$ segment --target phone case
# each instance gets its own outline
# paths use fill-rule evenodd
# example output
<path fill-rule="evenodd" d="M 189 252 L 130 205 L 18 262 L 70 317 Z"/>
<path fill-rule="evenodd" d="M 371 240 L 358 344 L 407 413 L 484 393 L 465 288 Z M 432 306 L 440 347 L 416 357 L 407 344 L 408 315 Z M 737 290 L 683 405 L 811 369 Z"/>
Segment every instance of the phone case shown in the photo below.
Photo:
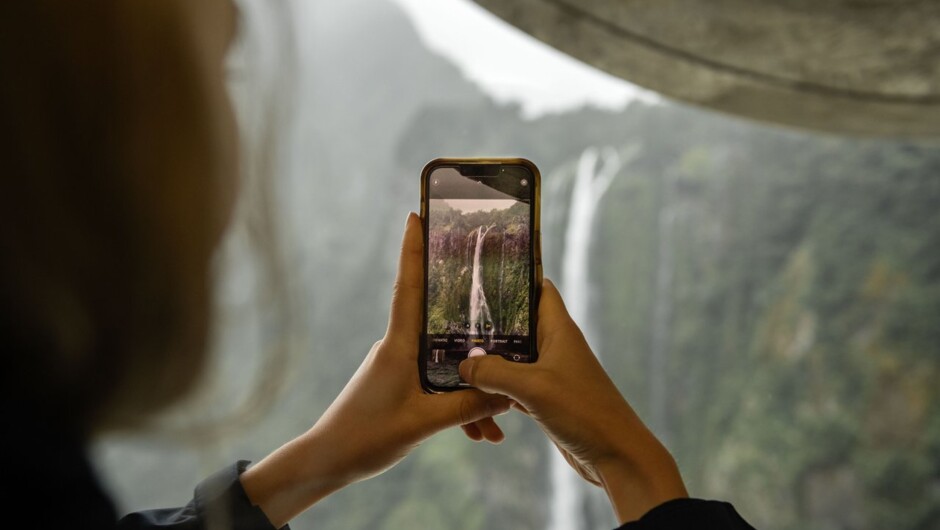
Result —
<path fill-rule="evenodd" d="M 437 158 L 427 163 L 421 171 L 420 215 L 422 222 L 424 248 L 423 263 L 428 264 L 428 224 L 427 219 L 429 198 L 427 194 L 429 177 L 434 168 L 466 164 L 497 164 L 524 167 L 533 175 L 533 213 L 530 234 L 533 252 L 533 290 L 530 314 L 530 331 L 532 356 L 530 362 L 536 362 L 538 358 L 536 330 L 537 330 L 538 308 L 543 278 L 541 234 L 540 220 L 541 216 L 541 175 L 536 165 L 527 159 L 521 158 Z M 428 393 L 440 393 L 466 389 L 470 387 L 439 387 L 429 382 L 427 374 L 427 301 L 425 297 L 422 309 L 422 328 L 419 349 L 418 366 L 422 388 Z M 424 279 L 424 293 L 428 291 L 428 275 L 425 270 Z"/>

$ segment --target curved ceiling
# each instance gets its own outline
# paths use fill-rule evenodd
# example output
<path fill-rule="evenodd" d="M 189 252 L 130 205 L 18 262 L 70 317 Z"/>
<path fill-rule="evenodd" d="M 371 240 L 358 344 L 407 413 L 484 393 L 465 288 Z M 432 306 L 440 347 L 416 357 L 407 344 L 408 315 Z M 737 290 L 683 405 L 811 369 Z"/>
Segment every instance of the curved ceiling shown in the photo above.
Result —
<path fill-rule="evenodd" d="M 940 0 L 474 0 L 493 13 L 553 47 L 612 74 L 672 98 L 763 121 L 843 134 L 940 137 Z"/>

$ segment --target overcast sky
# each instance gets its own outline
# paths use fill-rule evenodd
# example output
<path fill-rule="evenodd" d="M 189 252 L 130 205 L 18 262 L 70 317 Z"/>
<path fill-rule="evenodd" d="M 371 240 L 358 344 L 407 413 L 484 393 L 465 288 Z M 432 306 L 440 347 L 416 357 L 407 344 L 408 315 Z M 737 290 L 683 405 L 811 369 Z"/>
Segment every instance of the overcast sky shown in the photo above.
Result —
<path fill-rule="evenodd" d="M 588 105 L 615 110 L 620 109 L 635 97 L 655 99 L 651 94 L 627 82 L 586 65 L 542 43 L 504 22 L 469 0 L 392 0 L 404 9 L 428 47 L 453 61 L 468 78 L 499 102 L 517 102 L 522 105 L 524 117 L 531 118 Z"/>
<path fill-rule="evenodd" d="M 451 207 L 464 213 L 471 213 L 479 211 L 503 210 L 511 207 L 518 202 L 513 200 L 488 199 L 484 200 L 478 199 L 441 199 Z"/>

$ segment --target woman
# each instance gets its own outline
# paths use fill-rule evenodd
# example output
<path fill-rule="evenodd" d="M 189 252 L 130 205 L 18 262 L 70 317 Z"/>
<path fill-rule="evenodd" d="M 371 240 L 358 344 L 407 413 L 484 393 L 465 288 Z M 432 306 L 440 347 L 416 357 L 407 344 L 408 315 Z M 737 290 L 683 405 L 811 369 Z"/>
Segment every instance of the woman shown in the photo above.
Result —
<path fill-rule="evenodd" d="M 237 17 L 229 0 L 89 0 L 85 2 L 5 2 L 0 9 L 0 115 L 5 133 L 0 217 L 0 320 L 6 341 L 2 409 L 12 430 L 3 440 L 8 484 L 16 485 L 8 505 L 24 508 L 42 527 L 110 527 L 118 521 L 111 503 L 99 485 L 84 453 L 89 440 L 104 429 L 132 426 L 185 394 L 204 365 L 210 306 L 210 258 L 228 223 L 236 192 L 236 128 L 222 77 L 222 63 Z M 276 528 L 338 489 L 385 471 L 433 433 L 459 424 L 471 439 L 499 442 L 504 435 L 492 418 L 514 408 L 534 418 L 583 478 L 606 489 L 619 520 L 629 528 L 696 526 L 748 528 L 726 503 L 689 500 L 673 458 L 640 421 L 601 368 L 550 281 L 543 286 L 538 328 L 539 363 L 521 366 L 492 355 L 463 362 L 460 375 L 478 389 L 442 395 L 422 394 L 416 371 L 422 295 L 422 243 L 419 217 L 408 215 L 388 329 L 336 400 L 310 430 L 251 467 L 242 461 L 201 484 L 186 508 L 132 513 L 119 521 L 122 528 Z M 29 513 L 24 507 L 35 504 L 43 510 Z"/>

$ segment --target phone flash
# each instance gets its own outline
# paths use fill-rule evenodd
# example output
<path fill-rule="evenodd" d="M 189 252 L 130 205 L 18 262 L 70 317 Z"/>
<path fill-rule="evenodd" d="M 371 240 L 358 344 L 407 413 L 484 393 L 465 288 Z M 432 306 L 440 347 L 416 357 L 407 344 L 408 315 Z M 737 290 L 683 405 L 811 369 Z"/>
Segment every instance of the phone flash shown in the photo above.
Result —
<path fill-rule="evenodd" d="M 526 178 L 525 180 L 524 178 L 520 180 L 520 184 L 523 186 L 527 186 L 528 182 Z"/>

